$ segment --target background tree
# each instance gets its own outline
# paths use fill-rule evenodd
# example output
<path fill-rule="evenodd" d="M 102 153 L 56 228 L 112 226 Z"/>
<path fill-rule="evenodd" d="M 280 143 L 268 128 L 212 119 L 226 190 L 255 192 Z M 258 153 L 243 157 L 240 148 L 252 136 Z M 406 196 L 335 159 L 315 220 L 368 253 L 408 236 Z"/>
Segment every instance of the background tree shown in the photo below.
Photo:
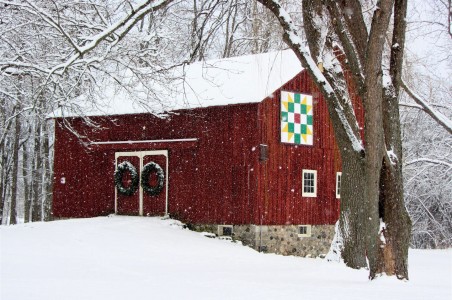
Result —
<path fill-rule="evenodd" d="M 83 116 L 83 107 L 78 98 L 82 95 L 89 97 L 101 92 L 106 80 L 115 81 L 119 87 L 128 92 L 133 92 L 132 86 L 144 78 L 147 88 L 151 82 L 147 78 L 154 78 L 158 81 L 165 80 L 166 60 L 160 59 L 168 48 L 169 39 L 160 38 L 162 29 L 158 25 L 170 1 L 145 1 L 140 4 L 124 1 L 93 2 L 40 0 L 36 1 L 0 1 L 0 108 L 0 192 L 0 218 L 10 216 L 11 223 L 15 223 L 15 203 L 19 204 L 19 210 L 24 212 L 24 221 L 50 219 L 51 186 L 52 178 L 51 168 L 52 142 L 47 115 L 58 108 L 76 110 Z M 138 30 L 137 24 L 146 18 L 147 30 Z M 141 103 L 148 106 L 159 105 L 159 98 L 153 103 Z M 136 79 L 127 81 L 132 75 Z"/>
<path fill-rule="evenodd" d="M 450 78 L 451 74 L 450 51 L 452 44 L 452 38 L 450 34 L 450 9 L 451 1 L 438 0 L 426 1 L 413 0 L 409 2 L 408 12 L 407 41 L 407 48 L 404 71 L 404 80 L 413 94 L 423 102 L 414 101 L 412 95 L 403 93 L 401 103 L 401 116 L 404 150 L 404 176 L 405 202 L 413 222 L 411 246 L 417 248 L 446 248 L 452 246 L 452 229 L 450 217 L 452 213 L 452 192 L 450 183 L 452 179 L 451 166 L 452 161 L 451 140 L 452 99 Z M 438 117 L 433 120 L 430 113 L 425 113 L 425 105 L 437 112 Z M 443 119 L 440 126 L 435 122 L 438 118 Z"/>

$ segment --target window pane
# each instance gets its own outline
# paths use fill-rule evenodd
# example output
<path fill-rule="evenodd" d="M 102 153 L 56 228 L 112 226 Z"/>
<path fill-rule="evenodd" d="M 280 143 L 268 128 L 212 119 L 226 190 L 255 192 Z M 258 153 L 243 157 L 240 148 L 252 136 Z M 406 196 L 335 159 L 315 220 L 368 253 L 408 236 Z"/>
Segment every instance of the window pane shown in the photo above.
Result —
<path fill-rule="evenodd" d="M 303 192 L 304 196 L 311 197 L 315 197 L 316 191 L 315 192 L 316 184 L 316 172 L 311 170 L 303 170 Z"/>
<path fill-rule="evenodd" d="M 337 181 L 336 186 L 336 197 L 339 198 L 340 198 L 341 186 L 341 179 L 342 175 L 341 173 L 337 173 L 336 180 Z"/>
<path fill-rule="evenodd" d="M 299 234 L 307 234 L 307 227 L 303 226 L 302 226 L 298 229 L 300 229 Z"/>

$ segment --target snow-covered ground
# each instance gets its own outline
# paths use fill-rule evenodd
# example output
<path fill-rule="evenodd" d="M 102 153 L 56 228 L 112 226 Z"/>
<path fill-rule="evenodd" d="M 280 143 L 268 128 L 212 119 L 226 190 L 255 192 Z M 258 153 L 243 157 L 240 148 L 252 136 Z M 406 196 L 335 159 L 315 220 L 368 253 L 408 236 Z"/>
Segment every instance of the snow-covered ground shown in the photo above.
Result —
<path fill-rule="evenodd" d="M 262 254 L 234 242 L 208 238 L 199 233 L 184 230 L 177 221 L 154 218 L 115 216 L 87 219 L 70 220 L 0 227 L 0 300 L 41 299 L 45 300 L 130 299 L 345 299 L 429 299 L 452 299 L 452 250 L 434 251 L 410 250 L 410 282 L 401 282 L 393 278 L 382 277 L 374 281 L 367 281 L 367 270 L 351 270 L 338 263 L 327 262 L 323 260 Z"/>

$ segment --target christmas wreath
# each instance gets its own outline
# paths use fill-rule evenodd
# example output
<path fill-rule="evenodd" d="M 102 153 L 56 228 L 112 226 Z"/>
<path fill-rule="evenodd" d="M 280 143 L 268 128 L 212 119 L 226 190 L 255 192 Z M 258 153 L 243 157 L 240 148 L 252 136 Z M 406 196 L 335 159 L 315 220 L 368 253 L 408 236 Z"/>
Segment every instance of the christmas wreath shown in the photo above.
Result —
<path fill-rule="evenodd" d="M 145 165 L 142 170 L 141 177 L 141 185 L 144 191 L 148 193 L 149 195 L 154 196 L 158 195 L 162 190 L 164 185 L 165 177 L 165 175 L 163 169 L 158 164 L 154 162 L 150 162 Z M 150 186 L 149 183 L 150 174 L 152 173 L 155 172 L 157 176 L 157 185 L 155 186 Z"/>
<path fill-rule="evenodd" d="M 117 169 L 114 174 L 114 179 L 115 185 L 119 193 L 125 195 L 130 196 L 134 194 L 138 187 L 139 178 L 135 167 L 128 161 L 122 161 L 117 167 Z M 123 184 L 123 177 L 125 173 L 125 172 L 129 172 L 131 175 L 131 184 L 127 187 L 126 188 Z"/>

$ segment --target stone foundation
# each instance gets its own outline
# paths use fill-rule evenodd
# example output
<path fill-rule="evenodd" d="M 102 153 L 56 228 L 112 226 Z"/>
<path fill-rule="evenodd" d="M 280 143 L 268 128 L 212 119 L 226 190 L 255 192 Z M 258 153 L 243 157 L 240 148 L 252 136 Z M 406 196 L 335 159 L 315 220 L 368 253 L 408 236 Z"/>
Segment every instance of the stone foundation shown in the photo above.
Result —
<path fill-rule="evenodd" d="M 334 225 L 311 225 L 311 232 L 310 236 L 306 237 L 299 234 L 299 225 L 276 226 L 242 225 L 234 225 L 232 238 L 242 242 L 243 244 L 261 252 L 274 253 L 284 255 L 292 255 L 306 257 L 324 257 L 328 252 L 335 233 Z M 218 225 L 192 225 L 188 227 L 194 231 L 209 232 L 222 235 L 218 231 Z"/>

